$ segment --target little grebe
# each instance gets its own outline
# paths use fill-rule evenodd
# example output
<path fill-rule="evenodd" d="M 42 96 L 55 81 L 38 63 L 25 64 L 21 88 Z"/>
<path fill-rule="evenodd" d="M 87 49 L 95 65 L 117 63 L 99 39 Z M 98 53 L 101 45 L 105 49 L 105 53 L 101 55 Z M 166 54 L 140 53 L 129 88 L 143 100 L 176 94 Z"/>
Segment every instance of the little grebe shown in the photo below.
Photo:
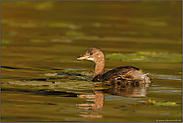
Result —
<path fill-rule="evenodd" d="M 136 82 L 143 83 L 151 83 L 151 81 L 148 75 L 148 73 L 144 74 L 141 69 L 131 66 L 118 67 L 109 71 L 105 73 L 104 74 L 105 62 L 105 58 L 104 54 L 101 49 L 100 49 L 97 47 L 92 47 L 87 49 L 84 55 L 76 59 L 80 60 L 87 59 L 85 60 L 90 60 L 94 62 L 95 62 L 95 71 L 92 80 L 94 82 L 105 82 L 110 84 L 119 83 L 119 82 L 122 83 L 126 82 L 129 83 L 129 82 L 132 83 Z"/>

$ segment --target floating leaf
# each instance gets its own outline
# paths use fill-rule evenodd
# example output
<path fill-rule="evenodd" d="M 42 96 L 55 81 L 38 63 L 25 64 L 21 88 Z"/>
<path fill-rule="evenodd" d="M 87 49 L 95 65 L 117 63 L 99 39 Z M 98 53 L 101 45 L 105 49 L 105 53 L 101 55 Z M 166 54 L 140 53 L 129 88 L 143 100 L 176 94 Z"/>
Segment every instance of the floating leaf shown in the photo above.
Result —
<path fill-rule="evenodd" d="M 180 106 L 180 104 L 176 102 L 157 102 L 154 100 L 149 99 L 148 102 L 149 103 L 150 103 L 157 106 Z"/>
<path fill-rule="evenodd" d="M 160 106 L 179 106 L 181 105 L 175 102 L 155 102 L 157 103 L 153 103 L 153 105 Z"/>

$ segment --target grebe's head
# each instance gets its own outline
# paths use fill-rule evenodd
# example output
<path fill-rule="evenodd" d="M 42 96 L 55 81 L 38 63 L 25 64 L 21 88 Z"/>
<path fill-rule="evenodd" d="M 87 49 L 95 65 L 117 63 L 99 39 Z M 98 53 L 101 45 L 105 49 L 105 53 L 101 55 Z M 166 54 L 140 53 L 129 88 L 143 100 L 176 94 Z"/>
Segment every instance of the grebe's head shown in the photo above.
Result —
<path fill-rule="evenodd" d="M 99 62 L 101 59 L 105 59 L 104 56 L 104 55 L 101 49 L 97 47 L 93 46 L 95 47 L 88 48 L 83 56 L 82 56 L 76 59 L 79 60 L 84 60 L 82 59 L 90 60 L 95 62 Z"/>

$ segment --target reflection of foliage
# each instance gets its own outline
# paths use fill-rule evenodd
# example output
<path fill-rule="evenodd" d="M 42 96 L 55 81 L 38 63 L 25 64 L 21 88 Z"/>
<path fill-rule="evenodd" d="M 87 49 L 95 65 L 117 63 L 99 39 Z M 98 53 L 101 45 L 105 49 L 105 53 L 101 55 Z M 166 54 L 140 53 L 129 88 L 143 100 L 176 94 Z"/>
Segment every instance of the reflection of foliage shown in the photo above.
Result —
<path fill-rule="evenodd" d="M 6 40 L 2 39 L 1 42 L 1 44 L 8 44 L 12 41 L 9 40 Z"/>
<path fill-rule="evenodd" d="M 45 2 L 40 2 L 36 4 L 35 4 L 34 8 L 38 10 L 43 10 L 48 9 L 53 7 L 53 2 L 51 1 L 43 1 Z"/>
<path fill-rule="evenodd" d="M 42 23 L 34 22 L 16 22 L 12 20 L 8 19 L 2 19 L 1 22 L 3 24 L 8 24 L 9 26 L 16 27 L 31 28 L 45 27 L 56 28 L 54 27 L 59 28 L 64 28 L 75 29 L 79 29 L 80 27 L 79 25 L 71 24 L 73 23 L 59 22 L 46 22 Z M 8 33 L 15 34 L 16 34 L 16 32 L 10 32 Z M 74 32 L 68 32 L 71 33 L 76 33 L 76 31 L 72 31 Z"/>
<path fill-rule="evenodd" d="M 106 55 L 107 60 L 108 59 L 117 60 L 121 60 L 125 62 L 139 61 L 142 62 L 182 62 L 182 55 L 180 54 L 174 54 L 176 53 L 172 54 L 166 53 L 148 52 L 139 52 L 135 53 L 128 54 L 124 53 L 126 54 L 120 53 L 115 53 Z"/>
<path fill-rule="evenodd" d="M 46 42 L 46 40 L 40 39 L 31 39 L 30 42 L 37 43 L 42 43 Z"/>
<path fill-rule="evenodd" d="M 83 35 L 83 33 L 76 31 L 67 31 L 66 34 L 68 36 L 79 36 Z"/>
<path fill-rule="evenodd" d="M 154 21 L 140 20 L 132 20 L 131 22 L 132 24 L 143 25 L 156 26 L 167 26 L 167 23 L 162 21 Z"/>
<path fill-rule="evenodd" d="M 18 34 L 18 32 L 14 31 L 8 31 L 10 32 L 3 31 L 2 34 L 2 36 L 14 36 Z"/>

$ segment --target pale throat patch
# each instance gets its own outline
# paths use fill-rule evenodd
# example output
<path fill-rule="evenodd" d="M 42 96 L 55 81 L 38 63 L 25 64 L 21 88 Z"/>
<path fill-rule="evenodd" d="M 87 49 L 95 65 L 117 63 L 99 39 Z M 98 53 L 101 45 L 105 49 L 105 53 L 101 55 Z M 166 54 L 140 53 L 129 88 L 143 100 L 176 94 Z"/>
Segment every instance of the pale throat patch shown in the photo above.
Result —
<path fill-rule="evenodd" d="M 94 58 L 87 58 L 87 60 L 95 61 L 94 60 Z"/>

